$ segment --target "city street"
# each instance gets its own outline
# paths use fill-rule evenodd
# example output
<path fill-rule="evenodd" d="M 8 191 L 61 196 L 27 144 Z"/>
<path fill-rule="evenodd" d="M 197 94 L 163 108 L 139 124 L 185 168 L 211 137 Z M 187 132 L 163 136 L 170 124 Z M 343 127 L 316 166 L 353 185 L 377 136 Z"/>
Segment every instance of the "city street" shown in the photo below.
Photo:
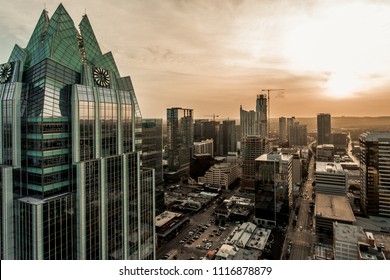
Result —
<path fill-rule="evenodd" d="M 303 187 L 297 200 L 297 207 L 299 207 L 299 211 L 296 216 L 296 223 L 295 228 L 293 225 L 294 213 L 292 212 L 284 246 L 282 254 L 282 259 L 301 260 L 305 260 L 310 258 L 312 246 L 315 242 L 314 221 L 313 217 L 314 213 L 310 209 L 310 204 L 314 201 L 312 200 L 314 175 L 314 157 L 312 157 L 309 164 L 308 177 Z"/>

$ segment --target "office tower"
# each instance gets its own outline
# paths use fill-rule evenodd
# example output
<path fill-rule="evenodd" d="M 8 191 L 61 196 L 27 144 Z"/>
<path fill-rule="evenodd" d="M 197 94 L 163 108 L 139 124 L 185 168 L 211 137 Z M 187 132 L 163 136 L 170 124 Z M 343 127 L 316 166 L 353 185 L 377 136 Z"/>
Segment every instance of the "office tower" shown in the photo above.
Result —
<path fill-rule="evenodd" d="M 306 146 L 307 144 L 307 126 L 305 125 L 300 125 L 298 121 L 297 123 L 291 124 L 289 127 L 288 139 L 289 141 L 289 147 L 302 146 Z"/>
<path fill-rule="evenodd" d="M 331 116 L 332 115 L 328 114 L 321 113 L 317 115 L 317 135 L 318 139 L 317 141 L 317 145 L 328 144 L 332 144 L 331 133 Z"/>
<path fill-rule="evenodd" d="M 204 176 L 198 176 L 198 183 L 203 184 L 208 184 L 214 187 L 224 188 L 222 189 L 228 190 L 229 186 L 235 182 L 236 182 L 239 177 L 239 168 L 238 164 L 234 163 L 221 163 L 213 165 L 208 171 L 206 171 Z"/>
<path fill-rule="evenodd" d="M 334 145 L 332 144 L 325 144 L 321 145 L 318 145 L 316 149 L 316 158 L 317 162 L 333 162 L 335 159 L 335 152 Z"/>
<path fill-rule="evenodd" d="M 241 190 L 248 192 L 255 192 L 255 159 L 269 151 L 269 143 L 267 139 L 259 136 L 246 136 L 242 141 L 242 158 L 243 162 L 242 167 Z"/>
<path fill-rule="evenodd" d="M 163 168 L 162 164 L 163 158 L 162 152 L 163 148 L 162 123 L 162 119 L 142 119 L 142 166 L 155 169 L 155 185 L 157 186 L 163 184 Z"/>
<path fill-rule="evenodd" d="M 287 140 L 287 119 L 284 117 L 280 117 L 279 120 L 279 143 L 285 143 Z"/>
<path fill-rule="evenodd" d="M 332 133 L 332 144 L 334 145 L 335 151 L 340 151 L 342 152 L 346 150 L 347 148 L 348 143 L 347 138 L 347 134 L 345 133 Z"/>
<path fill-rule="evenodd" d="M 130 77 L 121 77 L 111 52 L 103 54 L 97 41 L 87 16 L 83 17 L 78 29 L 61 3 L 50 19 L 45 9 L 41 15 L 26 48 L 15 46 L 7 63 L 1 65 L 0 106 L 2 120 L 0 124 L 0 164 L 2 203 L 1 223 L 2 227 L 1 259 L 155 259 L 154 194 L 154 170 L 141 168 L 141 115 Z"/>
<path fill-rule="evenodd" d="M 317 162 L 316 165 L 315 178 L 316 182 L 315 191 L 316 189 L 316 194 L 320 193 L 330 195 L 336 195 L 345 196 L 347 192 L 348 184 L 348 175 L 343 169 L 340 163 L 332 162 Z"/>
<path fill-rule="evenodd" d="M 168 170 L 164 174 L 164 178 L 169 182 L 176 182 L 181 180 L 185 180 L 188 178 L 193 140 L 193 109 L 173 108 L 169 108 L 167 111 L 167 136 Z"/>
<path fill-rule="evenodd" d="M 292 180 L 293 172 L 292 168 L 293 160 L 293 155 L 284 154 L 274 150 L 274 151 L 262 155 L 255 159 L 255 215 L 254 219 L 257 224 L 267 227 L 276 225 L 278 218 L 282 219 L 281 207 L 284 203 L 287 207 L 283 208 L 285 209 L 291 208 L 293 204 L 292 185 Z M 288 219 L 286 214 L 284 218 Z"/>
<path fill-rule="evenodd" d="M 287 118 L 287 134 L 289 131 L 290 126 L 294 124 L 295 122 L 295 118 L 293 115 L 291 118 Z"/>
<path fill-rule="evenodd" d="M 360 157 L 361 194 L 361 205 L 363 212 L 367 215 L 390 217 L 390 132 L 368 132 L 362 134 L 359 139 L 361 152 Z"/>
<path fill-rule="evenodd" d="M 205 140 L 212 139 L 213 141 L 213 150 L 214 154 L 218 153 L 218 143 L 220 142 L 219 131 L 219 122 L 213 121 L 211 121 L 207 119 L 196 119 L 194 125 L 194 141 L 196 142 L 200 142 Z"/>
<path fill-rule="evenodd" d="M 198 142 L 194 142 L 193 154 L 196 155 L 208 154 L 212 156 L 213 158 L 214 154 L 214 140 L 212 139 L 208 139 L 203 141 Z"/>
<path fill-rule="evenodd" d="M 237 141 L 236 140 L 236 125 L 234 120 L 224 120 L 222 124 L 222 147 L 223 147 L 222 151 L 222 155 L 226 156 L 230 152 L 236 152 Z"/>
<path fill-rule="evenodd" d="M 264 137 L 268 137 L 268 127 L 267 120 L 268 122 L 267 113 L 267 100 L 265 95 L 261 94 L 262 95 L 257 95 L 256 104 L 256 111 L 251 110 L 249 111 L 242 110 L 242 106 L 240 106 L 240 123 L 242 131 L 242 138 L 243 138 L 249 135 L 255 135 Z"/>

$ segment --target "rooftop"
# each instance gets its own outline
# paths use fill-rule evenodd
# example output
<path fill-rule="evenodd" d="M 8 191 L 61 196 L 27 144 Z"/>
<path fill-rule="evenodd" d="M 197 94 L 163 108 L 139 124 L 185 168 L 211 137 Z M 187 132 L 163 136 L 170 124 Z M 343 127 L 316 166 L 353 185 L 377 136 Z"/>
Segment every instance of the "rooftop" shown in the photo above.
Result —
<path fill-rule="evenodd" d="M 269 152 L 271 153 L 261 155 L 257 159 L 256 157 L 256 161 L 268 161 L 272 162 L 275 161 L 282 162 L 286 162 L 290 160 L 292 160 L 293 156 L 294 155 L 282 153 L 276 152 Z"/>
<path fill-rule="evenodd" d="M 175 212 L 169 211 L 164 211 L 164 212 L 157 216 L 156 217 L 156 227 L 160 227 L 162 226 L 171 220 L 175 218 L 181 217 L 183 214 Z"/>
<path fill-rule="evenodd" d="M 349 202 L 348 198 L 345 196 L 329 195 L 318 193 L 316 196 L 315 206 L 316 205 L 316 217 L 322 217 L 335 220 L 349 222 L 355 222 L 356 220 Z"/>
<path fill-rule="evenodd" d="M 339 223 L 335 222 L 333 225 L 335 241 L 339 241 L 349 243 L 353 243 L 357 244 L 357 242 L 367 242 L 366 234 L 365 233 L 362 227 L 347 224 Z"/>
<path fill-rule="evenodd" d="M 343 169 L 341 164 L 340 163 L 332 162 L 316 162 L 316 172 L 319 173 L 319 172 L 326 173 L 333 173 L 344 174 L 345 172 Z"/>

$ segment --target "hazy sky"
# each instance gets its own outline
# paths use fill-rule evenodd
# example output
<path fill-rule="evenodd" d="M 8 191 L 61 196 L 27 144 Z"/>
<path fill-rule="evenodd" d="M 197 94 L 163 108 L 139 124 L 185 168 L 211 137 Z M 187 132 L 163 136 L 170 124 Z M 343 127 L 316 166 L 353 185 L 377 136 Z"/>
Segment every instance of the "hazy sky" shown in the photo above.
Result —
<path fill-rule="evenodd" d="M 194 108 L 195 118 L 207 118 L 213 114 L 219 115 L 221 119 L 238 118 L 240 105 L 247 110 L 255 109 L 256 95 L 263 93 L 262 89 L 285 89 L 284 93 L 271 92 L 271 116 L 315 116 L 320 112 L 330 113 L 334 116 L 369 116 L 390 115 L 390 1 L 347 1 L 295 0 L 291 1 L 263 0 L 191 0 L 114 0 L 108 1 L 94 0 L 74 1 L 63 0 L 63 4 L 77 26 L 86 11 L 103 52 L 112 51 L 122 76 L 131 75 L 143 117 L 154 117 L 165 118 L 167 107 Z M 59 3 L 58 1 L 15 0 L 2 3 L 0 11 L 0 64 L 7 61 L 15 43 L 25 48 L 44 6 L 52 16 Z"/>

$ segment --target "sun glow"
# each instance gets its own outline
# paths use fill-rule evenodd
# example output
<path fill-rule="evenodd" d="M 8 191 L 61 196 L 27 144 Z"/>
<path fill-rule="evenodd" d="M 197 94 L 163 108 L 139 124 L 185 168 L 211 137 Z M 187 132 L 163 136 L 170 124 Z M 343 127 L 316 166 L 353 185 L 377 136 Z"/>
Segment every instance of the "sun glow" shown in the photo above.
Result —
<path fill-rule="evenodd" d="M 325 93 L 329 96 L 335 98 L 345 98 L 352 97 L 354 93 L 358 91 L 360 86 L 359 78 L 357 76 L 347 73 L 339 73 L 335 72 L 337 73 L 332 73 L 327 81 L 324 85 Z"/>

